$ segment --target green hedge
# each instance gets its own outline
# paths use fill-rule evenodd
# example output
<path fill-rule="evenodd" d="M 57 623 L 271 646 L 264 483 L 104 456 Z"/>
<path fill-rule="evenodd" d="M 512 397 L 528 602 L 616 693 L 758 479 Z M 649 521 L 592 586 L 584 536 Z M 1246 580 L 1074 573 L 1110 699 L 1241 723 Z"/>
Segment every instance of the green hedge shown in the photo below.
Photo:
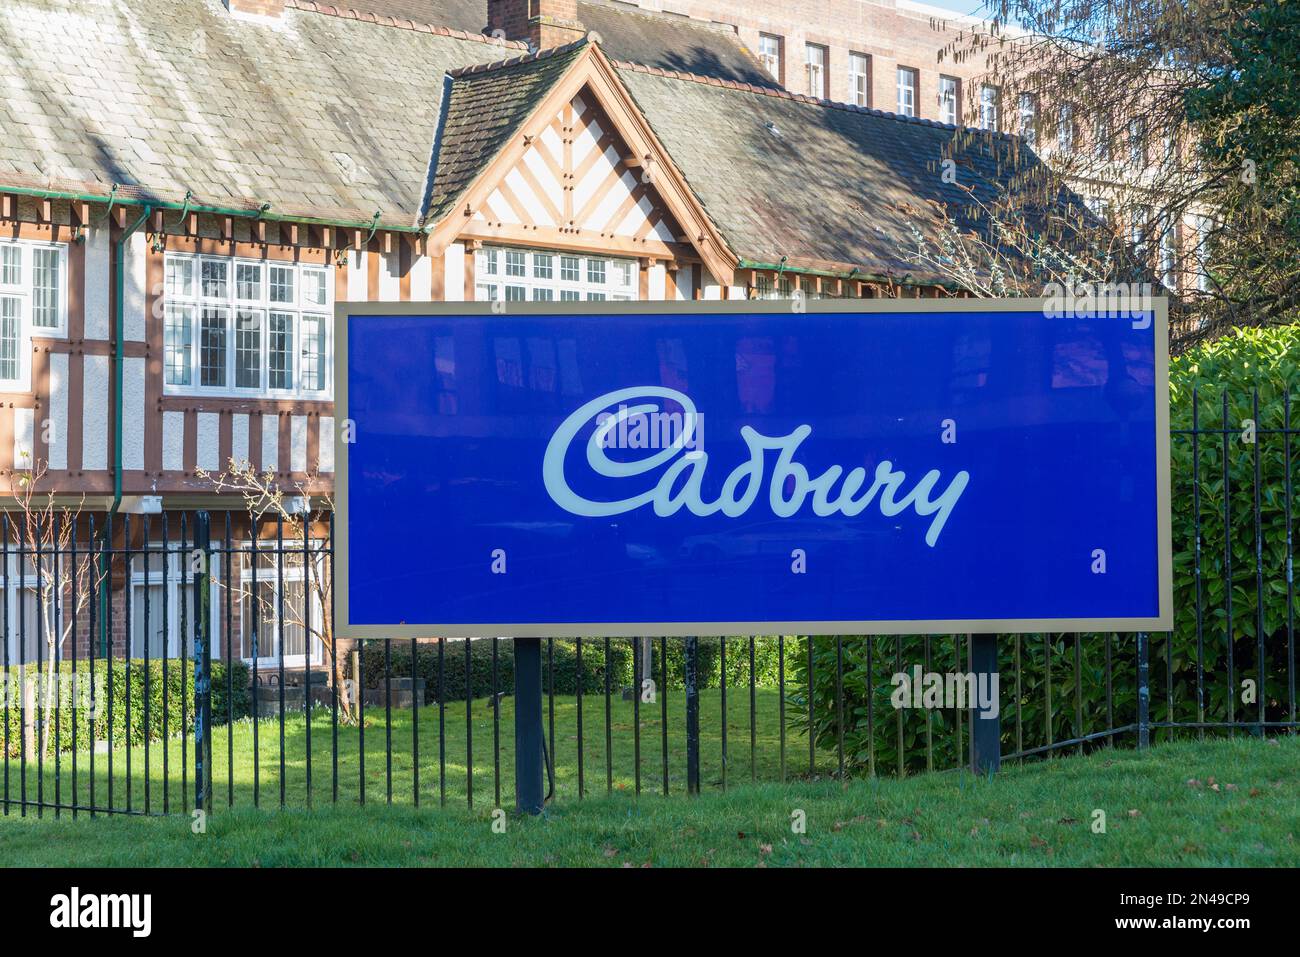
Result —
<path fill-rule="evenodd" d="M 1203 656 L 1205 721 L 1227 721 L 1231 697 L 1237 720 L 1255 718 L 1258 706 L 1241 702 L 1242 678 L 1258 679 L 1259 656 L 1254 474 L 1259 453 L 1263 589 L 1262 602 L 1266 720 L 1289 720 L 1286 502 L 1289 493 L 1294 521 L 1300 521 L 1300 440 L 1291 439 L 1292 489 L 1286 487 L 1286 451 L 1282 435 L 1268 433 L 1284 427 L 1286 390 L 1300 390 L 1300 326 L 1243 330 L 1193 350 L 1171 362 L 1171 453 L 1175 623 L 1173 633 L 1151 635 L 1151 720 L 1197 721 L 1197 660 L 1196 491 L 1199 487 L 1201 644 Z M 1042 745 L 1054 741 L 1106 728 L 1107 636 L 1085 635 L 1077 642 L 1081 677 L 1076 693 L 1074 673 L 1076 640 L 1072 634 L 1020 638 L 1021 688 L 1015 697 L 1015 639 L 1006 636 L 999 642 L 1005 751 Z M 905 670 L 925 660 L 925 638 L 844 639 L 845 746 L 848 763 L 865 767 L 873 757 L 878 768 L 892 772 L 898 765 L 899 715 L 889 701 L 899 653 Z M 925 768 L 928 739 L 936 767 L 950 766 L 967 757 L 965 718 L 944 710 L 928 716 L 921 710 L 904 710 L 901 715 L 906 769 Z M 813 704 L 818 745 L 829 750 L 838 746 L 834 691 L 835 639 L 814 640 Z M 1110 636 L 1113 727 L 1136 721 L 1135 635 Z M 930 638 L 932 671 L 965 670 L 965 644 L 950 638 Z M 1194 450 L 1191 436 L 1176 432 L 1193 428 L 1193 394 L 1199 429 L 1226 431 L 1231 534 L 1224 533 L 1223 435 L 1200 435 Z M 796 657 L 796 719 L 807 720 L 807 652 Z M 1233 685 L 1228 684 L 1227 595 L 1231 589 Z M 1300 426 L 1300 403 L 1292 395 L 1291 428 Z M 1251 419 L 1255 424 L 1257 445 L 1246 440 Z M 1300 622 L 1300 592 L 1290 611 Z M 1226 424 L 1223 412 L 1223 395 L 1229 396 Z M 1076 727 L 1076 712 L 1082 711 L 1084 725 Z"/>
<path fill-rule="evenodd" d="M 95 740 L 106 742 L 111 724 L 115 746 L 128 739 L 127 708 L 129 699 L 130 717 L 129 741 L 134 744 L 163 738 L 164 729 L 174 737 L 184 726 L 192 728 L 194 709 L 193 663 L 168 659 L 165 678 L 162 660 L 130 660 L 129 676 L 127 660 L 115 659 L 110 664 L 100 659 L 93 664 L 95 695 L 102 696 L 93 728 Z M 227 695 L 227 663 L 213 660 L 212 667 L 213 692 L 212 697 L 213 725 L 219 725 L 250 715 L 249 669 L 242 662 L 231 663 L 229 673 L 232 695 Z M 16 697 L 2 716 L 8 731 L 8 756 L 19 757 L 22 746 L 20 699 Z M 58 718 L 60 750 L 71 750 L 74 724 L 68 698 L 63 698 Z M 88 699 L 77 694 L 76 731 L 78 750 L 86 749 L 91 738 L 91 715 L 80 706 Z M 27 681 L 34 685 L 38 697 L 43 686 L 43 673 L 33 664 L 26 666 Z M 89 680 L 93 671 L 89 662 L 79 662 L 76 671 L 79 682 Z M 19 667 L 10 668 L 10 686 L 17 695 Z M 70 677 L 73 669 L 69 662 L 62 662 L 57 673 Z M 148 721 L 144 709 L 148 690 Z M 49 720 L 54 724 L 54 711 L 49 711 Z"/>
<path fill-rule="evenodd" d="M 577 646 L 571 638 L 543 642 L 543 688 L 550 688 L 552 669 L 555 694 L 575 695 L 578 687 Z M 470 695 L 476 699 L 492 693 L 492 642 L 488 640 L 470 641 Z M 465 700 L 465 641 L 447 640 L 444 653 L 444 684 L 447 701 Z M 584 694 L 603 693 L 605 682 L 605 656 L 603 639 L 583 640 L 582 685 Z M 629 639 L 610 639 L 610 686 L 617 692 L 633 683 L 633 648 Z M 702 637 L 699 641 L 699 685 L 703 688 L 719 687 L 722 671 L 721 640 Z M 425 680 L 425 702 L 436 702 L 438 689 L 438 644 L 418 644 L 415 653 L 415 672 Z M 773 686 L 777 683 L 778 655 L 776 638 L 756 638 L 755 643 L 755 674 L 758 685 Z M 362 682 L 366 688 L 379 688 L 385 680 L 385 649 L 382 641 L 367 641 L 362 644 Z M 747 686 L 749 679 L 748 638 L 727 638 L 727 684 Z M 684 639 L 671 637 L 666 641 L 669 690 L 682 689 L 684 681 Z M 510 639 L 498 639 L 498 691 L 513 691 L 513 645 Z M 409 677 L 413 670 L 410 643 L 398 641 L 390 649 L 391 677 Z M 654 640 L 653 674 L 657 682 L 661 673 L 661 642 Z"/>

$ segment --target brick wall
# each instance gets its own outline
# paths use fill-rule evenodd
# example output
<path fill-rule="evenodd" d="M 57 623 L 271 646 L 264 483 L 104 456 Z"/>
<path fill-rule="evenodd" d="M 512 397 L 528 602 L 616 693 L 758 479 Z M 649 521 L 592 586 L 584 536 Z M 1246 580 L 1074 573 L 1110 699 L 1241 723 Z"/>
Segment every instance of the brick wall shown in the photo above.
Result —
<path fill-rule="evenodd" d="M 232 13 L 236 13 L 275 18 L 280 17 L 284 11 L 284 0 L 223 0 L 225 5 Z"/>
<path fill-rule="evenodd" d="M 939 51 L 967 31 L 960 46 L 964 48 L 971 28 L 961 21 L 898 6 L 891 0 L 786 0 L 770 4 L 739 5 L 723 0 L 637 0 L 642 7 L 735 25 L 742 42 L 757 56 L 760 32 L 783 39 L 786 88 L 806 94 L 805 46 L 810 43 L 826 47 L 830 100 L 851 102 L 849 53 L 861 53 L 870 57 L 871 106 L 892 112 L 896 110 L 896 70 L 900 65 L 918 70 L 917 116 L 940 120 L 939 83 L 940 74 L 961 78 L 961 117 L 970 124 L 976 119 L 972 98 L 978 94 L 979 78 L 986 69 L 986 57 L 973 55 L 958 63 L 950 53 L 940 60 Z"/>

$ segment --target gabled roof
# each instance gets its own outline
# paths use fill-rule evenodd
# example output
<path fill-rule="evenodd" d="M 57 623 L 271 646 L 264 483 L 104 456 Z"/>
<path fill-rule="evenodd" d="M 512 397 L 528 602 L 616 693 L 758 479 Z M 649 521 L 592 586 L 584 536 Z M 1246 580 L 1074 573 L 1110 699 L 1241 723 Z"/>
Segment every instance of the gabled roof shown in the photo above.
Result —
<path fill-rule="evenodd" d="M 736 259 L 630 97 L 598 45 L 584 39 L 565 46 L 449 73 L 441 109 L 448 123 L 436 136 L 429 169 L 427 212 L 422 218 L 435 249 L 458 234 L 466 218 L 451 213 L 462 201 L 472 214 L 527 148 L 528 140 L 549 125 L 557 109 L 581 90 L 591 92 L 631 155 L 656 170 L 652 187 L 668 212 L 687 231 L 688 239 L 710 271 L 724 283 L 732 281 Z"/>
<path fill-rule="evenodd" d="M 855 268 L 862 274 L 931 284 L 946 277 L 919 270 L 904 257 L 917 246 L 912 227 L 934 239 L 941 207 L 962 232 L 987 228 L 987 218 L 979 206 L 991 207 L 1044 169 L 1038 157 L 1016 137 L 967 129 L 803 96 L 617 63 L 619 77 L 742 264 L 786 264 L 788 268 L 835 272 Z M 942 163 L 952 157 L 957 182 L 945 182 Z"/>
<path fill-rule="evenodd" d="M 669 14 L 650 12 L 628 4 L 613 2 L 586 2 L 578 0 L 578 18 L 588 29 L 599 33 L 602 50 L 612 59 L 629 61 L 655 68 L 688 72 L 720 79 L 775 87 L 779 84 L 761 66 L 753 55 L 740 41 L 733 28 Z"/>
<path fill-rule="evenodd" d="M 617 0 L 577 0 L 578 20 L 590 31 L 599 33 L 602 47 L 609 57 L 664 69 L 679 70 L 724 79 L 773 86 L 777 85 L 740 41 L 733 27 L 672 14 L 648 11 Z M 352 8 L 379 16 L 436 24 L 472 33 L 483 32 L 488 21 L 487 0 L 336 0 L 334 8 Z M 299 6 L 326 6 L 329 0 L 297 0 Z"/>
<path fill-rule="evenodd" d="M 477 66 L 449 73 L 440 111 L 441 119 L 434 146 L 434 159 L 428 199 L 421 218 L 428 222 L 439 222 L 451 211 L 458 199 L 516 133 L 583 50 L 583 44 L 577 43 L 489 67 Z"/>
<path fill-rule="evenodd" d="M 253 211 L 269 201 L 275 213 L 347 222 L 368 220 L 382 209 L 382 224 L 410 226 L 419 208 L 444 71 L 500 57 L 511 50 L 481 37 L 390 27 L 343 17 L 289 9 L 278 26 L 234 19 L 214 0 L 5 0 L 0 5 L 0 183 L 107 196 L 115 182 L 124 194 L 179 202 L 189 189 L 198 204 Z"/>

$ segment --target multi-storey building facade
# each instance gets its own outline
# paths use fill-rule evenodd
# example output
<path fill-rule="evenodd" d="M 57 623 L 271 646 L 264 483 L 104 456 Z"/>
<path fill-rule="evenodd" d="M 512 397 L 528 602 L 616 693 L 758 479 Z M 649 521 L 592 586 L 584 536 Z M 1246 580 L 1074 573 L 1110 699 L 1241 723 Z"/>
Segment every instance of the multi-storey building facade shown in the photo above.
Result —
<path fill-rule="evenodd" d="M 192 507 L 243 510 L 241 498 L 219 492 L 210 475 L 244 462 L 307 503 L 328 504 L 335 459 L 331 319 L 336 301 L 602 300 L 955 294 L 944 275 L 916 266 L 906 255 L 914 233 L 936 230 L 940 211 L 969 227 L 969 197 L 990 200 L 1007 191 L 1012 171 L 1038 161 L 1015 137 L 960 137 L 923 109 L 915 118 L 786 91 L 773 83 L 734 29 L 573 0 L 490 0 L 487 10 L 402 0 L 372 0 L 360 11 L 300 0 L 13 0 L 0 10 L 0 483 L 13 485 L 43 471 L 38 487 L 93 514 L 129 546 L 177 532 L 167 518 Z M 127 561 L 109 578 L 123 651 L 176 654 L 171 624 L 144 636 L 135 602 L 178 608 L 159 578 Z M 508 343 L 499 359 L 517 381 L 545 389 L 547 355 Z M 231 611 L 216 653 L 252 659 L 248 607 Z M 319 661 L 300 626 L 255 655 Z M 306 588 L 280 576 L 267 586 L 320 621 Z M 944 154 L 960 158 L 959 182 L 938 175 Z M 465 28 L 483 13 L 505 37 Z M 246 556 L 228 574 L 246 580 L 259 559 Z M 235 517 L 234 537 L 271 534 Z M 424 356 L 421 365 L 435 376 L 450 357 Z M 5 587 L 22 590 L 23 573 L 6 566 Z M 828 44 L 823 69 L 834 72 L 840 47 Z M 918 104 L 935 85 L 921 73 Z"/>

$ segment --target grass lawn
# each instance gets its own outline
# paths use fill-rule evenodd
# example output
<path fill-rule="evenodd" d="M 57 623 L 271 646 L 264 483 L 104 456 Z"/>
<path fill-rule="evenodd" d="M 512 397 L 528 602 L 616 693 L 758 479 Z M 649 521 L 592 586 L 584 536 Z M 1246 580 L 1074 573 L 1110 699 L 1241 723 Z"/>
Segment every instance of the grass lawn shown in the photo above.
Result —
<path fill-rule="evenodd" d="M 1268 740 L 1245 737 L 1161 745 L 1143 754 L 1120 748 L 1009 767 L 991 780 L 960 772 L 839 782 L 827 778 L 711 789 L 696 799 L 600 792 L 582 801 L 565 794 L 538 819 L 507 817 L 505 833 L 494 832 L 489 787 L 471 810 L 457 800 L 446 807 L 318 802 L 316 809 L 254 810 L 244 802 L 212 814 L 205 834 L 193 835 L 186 816 L 71 818 L 0 817 L 0 865 L 129 866 L 298 865 L 581 866 L 1006 865 L 1144 866 L 1300 865 L 1300 737 Z M 1092 830 L 1098 810 L 1105 812 L 1105 834 Z M 798 811 L 807 822 L 804 834 L 791 828 Z"/>
<path fill-rule="evenodd" d="M 513 697 L 503 697 L 499 707 L 499 770 L 494 759 L 494 711 L 490 698 L 471 701 L 468 722 L 465 702 L 448 702 L 445 712 L 445 775 L 440 779 L 440 723 L 437 705 L 419 707 L 418 723 L 410 709 L 393 709 L 390 722 L 383 708 L 366 708 L 364 734 L 355 726 L 339 726 L 338 802 L 359 803 L 363 784 L 366 803 L 389 801 L 389 743 L 391 739 L 391 802 L 410 805 L 428 803 L 467 805 L 472 786 L 473 807 L 513 806 L 514 782 Z M 213 771 L 216 806 L 245 806 L 278 807 L 281 801 L 280 728 L 276 719 L 246 720 L 213 729 Z M 126 748 L 113 753 L 112 807 L 162 810 L 165 795 L 170 809 L 193 802 L 192 742 L 177 738 L 168 743 L 130 749 L 130 775 Z M 611 701 L 608 756 L 604 697 L 583 696 L 582 788 L 585 795 L 637 791 L 637 741 L 634 705 L 615 694 Z M 782 780 L 780 697 L 775 689 L 756 689 L 752 761 L 748 687 L 728 691 L 726 783 Z M 318 709 L 311 718 L 311 748 L 307 747 L 307 718 L 299 712 L 286 718 L 284 730 L 284 806 L 308 806 L 308 757 L 310 752 L 310 803 L 318 806 L 332 801 L 334 777 L 330 712 Z M 555 696 L 554 705 L 556 791 L 562 799 L 577 798 L 579 790 L 578 708 L 575 696 Z M 700 693 L 701 775 L 704 787 L 721 787 L 723 777 L 721 692 L 713 688 Z M 663 744 L 661 703 L 640 705 L 640 790 L 663 792 Z M 670 794 L 686 790 L 684 695 L 668 692 L 668 786 Z M 69 804 L 72 790 L 71 755 L 63 754 L 58 770 L 48 757 L 42 773 L 34 761 L 27 762 L 25 794 L 34 801 L 42 784 L 45 800 Z M 786 703 L 786 778 L 810 777 L 808 738 L 798 730 L 792 704 Z M 108 755 L 95 755 L 95 805 L 108 803 Z M 79 801 L 89 801 L 90 756 L 83 752 L 77 757 Z M 21 763 L 11 758 L 8 767 L 8 794 L 14 799 L 23 791 Z M 835 753 L 817 753 L 812 776 L 828 775 L 837 769 Z M 544 723 L 550 728 L 549 702 L 544 701 Z M 188 763 L 188 782 L 181 778 Z"/>

